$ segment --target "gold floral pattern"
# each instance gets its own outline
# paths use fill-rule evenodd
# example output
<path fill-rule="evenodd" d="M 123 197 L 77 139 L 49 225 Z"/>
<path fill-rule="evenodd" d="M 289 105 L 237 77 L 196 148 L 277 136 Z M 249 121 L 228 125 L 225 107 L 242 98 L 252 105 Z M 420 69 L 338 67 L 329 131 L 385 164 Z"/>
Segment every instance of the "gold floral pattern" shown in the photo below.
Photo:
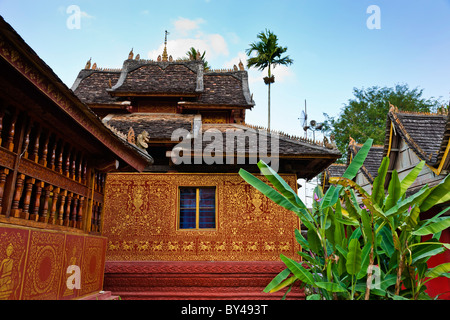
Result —
<path fill-rule="evenodd" d="M 294 230 L 299 227 L 299 220 L 295 214 L 275 204 L 247 183 L 237 174 L 159 174 L 147 173 L 143 174 L 115 173 L 109 174 L 105 192 L 105 204 L 103 233 L 108 239 L 106 260 L 111 261 L 154 261 L 158 260 L 169 261 L 278 261 L 280 253 L 293 257 L 300 247 L 294 238 Z M 187 186 L 214 186 L 217 191 L 217 228 L 213 230 L 177 230 L 178 208 L 178 188 Z M 295 189 L 297 179 L 295 175 L 281 175 Z"/>

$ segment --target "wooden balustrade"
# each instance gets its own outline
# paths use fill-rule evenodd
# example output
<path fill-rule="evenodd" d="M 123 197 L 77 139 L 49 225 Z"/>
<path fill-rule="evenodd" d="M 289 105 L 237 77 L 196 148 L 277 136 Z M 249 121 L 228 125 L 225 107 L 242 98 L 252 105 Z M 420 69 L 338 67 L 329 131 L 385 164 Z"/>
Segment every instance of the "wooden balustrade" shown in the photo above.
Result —
<path fill-rule="evenodd" d="M 40 224 L 44 227 L 57 226 L 97 233 L 101 232 L 101 218 L 103 202 L 103 196 L 106 174 L 97 171 L 89 165 L 88 157 L 82 150 L 78 150 L 72 141 L 68 141 L 49 128 L 28 117 L 27 113 L 13 107 L 6 107 L 0 103 L 0 222 L 7 222 L 11 218 L 15 219 L 15 223 L 19 221 L 29 221 Z"/>

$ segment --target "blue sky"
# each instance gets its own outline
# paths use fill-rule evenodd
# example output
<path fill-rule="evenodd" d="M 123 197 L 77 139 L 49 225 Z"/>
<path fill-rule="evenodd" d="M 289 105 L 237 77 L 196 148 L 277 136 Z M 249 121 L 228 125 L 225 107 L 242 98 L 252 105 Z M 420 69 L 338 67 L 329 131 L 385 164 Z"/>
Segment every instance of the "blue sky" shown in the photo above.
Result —
<path fill-rule="evenodd" d="M 274 71 L 276 82 L 272 87 L 272 128 L 303 137 L 299 118 L 307 100 L 309 119 L 324 120 L 323 112 L 336 117 L 345 103 L 353 97 L 353 88 L 407 84 L 412 88 L 418 87 L 424 89 L 424 97 L 439 97 L 448 102 L 450 95 L 450 0 L 377 1 L 355 0 L 255 1 L 214 0 L 170 1 L 120 1 L 44 0 L 40 1 L 0 0 L 0 14 L 56 73 L 67 86 L 71 87 L 77 75 L 90 57 L 99 67 L 120 68 L 131 49 L 142 58 L 155 59 L 162 51 L 165 30 L 169 30 L 168 52 L 175 58 L 182 57 L 191 45 L 207 52 L 207 58 L 212 68 L 230 68 L 241 60 L 245 63 L 245 51 L 258 33 L 268 28 L 278 35 L 280 44 L 287 47 L 294 64 L 287 68 L 278 67 Z M 257 106 L 247 114 L 247 122 L 256 125 L 267 126 L 267 88 L 262 81 L 263 73 L 249 69 L 250 88 Z M 66 9 L 72 5 L 79 6 L 82 16 L 79 29 L 69 29 L 66 23 L 70 16 Z M 372 4 L 380 8 L 380 29 L 369 29 L 365 22 L 372 16 L 366 10 Z"/>

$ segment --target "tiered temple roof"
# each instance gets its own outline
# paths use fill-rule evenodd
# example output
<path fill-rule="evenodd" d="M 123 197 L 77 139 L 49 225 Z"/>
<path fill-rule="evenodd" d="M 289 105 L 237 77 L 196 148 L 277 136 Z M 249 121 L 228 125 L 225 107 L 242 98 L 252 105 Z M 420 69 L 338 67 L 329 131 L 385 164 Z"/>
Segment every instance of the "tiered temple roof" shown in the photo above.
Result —
<path fill-rule="evenodd" d="M 253 108 L 255 104 L 249 89 L 248 74 L 242 63 L 230 69 L 216 70 L 206 69 L 202 60 L 192 58 L 188 59 L 174 60 L 166 53 L 156 61 L 139 59 L 131 52 L 120 70 L 97 68 L 96 64 L 91 68 L 90 60 L 79 74 L 72 87 L 75 94 L 101 116 L 105 125 L 122 138 L 131 137 L 128 141 L 133 143 L 136 136 L 145 131 L 148 133 L 149 145 L 148 151 L 152 156 L 156 153 L 156 164 L 167 167 L 169 159 L 167 152 L 180 141 L 171 141 L 172 133 L 177 129 L 184 129 L 188 132 L 195 132 L 201 125 L 203 133 L 209 129 L 215 129 L 224 134 L 223 139 L 225 145 L 225 134 L 226 130 L 244 131 L 241 138 L 238 133 L 237 139 L 244 139 L 249 131 L 257 132 L 257 139 L 264 138 L 261 134 L 276 135 L 279 139 L 279 157 L 287 159 L 284 169 L 299 173 L 303 177 L 311 178 L 338 158 L 340 154 L 336 147 L 328 143 L 312 141 L 265 129 L 261 127 L 245 124 L 245 111 Z M 245 152 L 247 156 L 251 149 L 247 140 Z M 266 141 L 268 147 L 270 152 L 271 142 Z M 227 170 L 223 167 L 217 170 Z"/>

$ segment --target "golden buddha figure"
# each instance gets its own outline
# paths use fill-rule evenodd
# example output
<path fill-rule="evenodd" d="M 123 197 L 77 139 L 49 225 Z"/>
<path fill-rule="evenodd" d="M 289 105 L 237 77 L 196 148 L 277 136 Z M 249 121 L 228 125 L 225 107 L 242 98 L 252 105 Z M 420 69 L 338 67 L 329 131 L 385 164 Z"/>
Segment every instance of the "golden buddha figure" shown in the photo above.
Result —
<path fill-rule="evenodd" d="M 11 294 L 13 290 L 12 272 L 13 266 L 13 260 L 11 256 L 13 252 L 13 247 L 11 243 L 6 247 L 6 253 L 7 257 L 1 262 L 0 267 L 0 300 L 7 300 Z"/>

